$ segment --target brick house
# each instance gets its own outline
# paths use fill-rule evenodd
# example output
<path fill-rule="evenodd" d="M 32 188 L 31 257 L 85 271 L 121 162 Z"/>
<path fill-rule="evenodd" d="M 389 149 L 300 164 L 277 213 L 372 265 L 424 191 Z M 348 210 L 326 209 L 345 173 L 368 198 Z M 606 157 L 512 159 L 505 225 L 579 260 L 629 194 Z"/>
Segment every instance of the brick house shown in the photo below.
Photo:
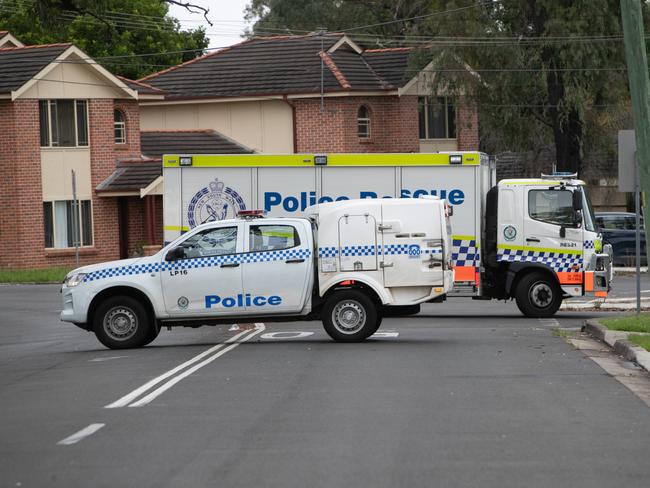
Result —
<path fill-rule="evenodd" d="M 165 92 L 164 100 L 143 100 L 140 104 L 142 129 L 213 129 L 257 151 L 267 153 L 357 152 L 430 152 L 444 150 L 476 150 L 478 146 L 478 123 L 476 110 L 462 100 L 453 100 L 442 95 L 432 96 L 429 80 L 433 70 L 431 64 L 419 72 L 411 67 L 413 48 L 363 49 L 348 36 L 340 34 L 255 38 L 148 76 L 140 80 Z"/>

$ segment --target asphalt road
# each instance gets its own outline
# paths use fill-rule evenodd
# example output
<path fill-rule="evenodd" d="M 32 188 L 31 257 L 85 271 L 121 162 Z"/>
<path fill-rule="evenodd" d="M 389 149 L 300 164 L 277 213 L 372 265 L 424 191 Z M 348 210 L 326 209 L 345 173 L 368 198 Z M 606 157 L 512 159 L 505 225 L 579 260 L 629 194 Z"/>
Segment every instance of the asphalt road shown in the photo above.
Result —
<path fill-rule="evenodd" d="M 103 348 L 91 334 L 58 321 L 59 295 L 57 286 L 1 286 L 0 297 L 0 486 L 15 487 L 353 487 L 647 487 L 650 479 L 650 410 L 642 401 L 552 330 L 558 326 L 578 326 L 587 314 L 560 313 L 555 320 L 525 319 L 512 304 L 458 300 L 425 307 L 420 316 L 384 320 L 380 336 L 359 344 L 338 344 L 329 340 L 318 323 L 266 324 L 266 329 L 231 330 L 227 327 L 164 331 L 152 345 L 139 350 L 113 351 Z M 209 349 L 201 358 L 129 398 L 124 396 Z M 124 406 L 104 408 L 121 400 Z"/>

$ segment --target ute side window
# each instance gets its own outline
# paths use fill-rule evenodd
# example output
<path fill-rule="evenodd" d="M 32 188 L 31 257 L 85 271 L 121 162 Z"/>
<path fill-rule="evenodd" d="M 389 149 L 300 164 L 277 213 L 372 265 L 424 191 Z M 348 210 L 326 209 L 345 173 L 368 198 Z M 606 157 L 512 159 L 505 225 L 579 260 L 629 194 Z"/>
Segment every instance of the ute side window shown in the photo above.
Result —
<path fill-rule="evenodd" d="M 237 239 L 237 227 L 228 227 L 224 228 L 208 229 L 193 235 L 186 240 L 181 245 L 184 250 L 184 256 L 186 259 L 234 254 L 236 253 Z"/>
<path fill-rule="evenodd" d="M 567 190 L 530 190 L 528 194 L 528 207 L 529 215 L 532 219 L 558 225 L 572 225 L 574 222 L 574 216 L 572 198 L 572 192 Z"/>
<path fill-rule="evenodd" d="M 251 225 L 249 233 L 249 252 L 273 251 L 292 248 L 300 245 L 300 239 L 296 228 L 288 225 Z"/>

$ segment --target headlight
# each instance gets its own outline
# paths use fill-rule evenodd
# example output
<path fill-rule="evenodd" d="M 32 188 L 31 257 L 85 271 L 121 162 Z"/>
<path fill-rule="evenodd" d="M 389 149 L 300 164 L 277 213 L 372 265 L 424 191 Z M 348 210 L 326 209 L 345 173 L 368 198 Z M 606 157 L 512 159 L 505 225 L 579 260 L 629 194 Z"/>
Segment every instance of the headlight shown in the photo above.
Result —
<path fill-rule="evenodd" d="M 86 275 L 86 273 L 76 273 L 66 277 L 65 281 L 65 285 L 68 287 L 74 287 L 80 284 L 84 279 Z"/>

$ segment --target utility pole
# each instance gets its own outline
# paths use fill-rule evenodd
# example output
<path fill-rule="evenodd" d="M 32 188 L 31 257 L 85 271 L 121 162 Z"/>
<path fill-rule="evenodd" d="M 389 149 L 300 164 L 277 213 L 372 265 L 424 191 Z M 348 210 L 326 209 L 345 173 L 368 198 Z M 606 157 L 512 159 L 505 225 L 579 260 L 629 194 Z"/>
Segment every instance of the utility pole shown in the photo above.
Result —
<path fill-rule="evenodd" d="M 650 195 L 650 80 L 648 74 L 648 66 L 642 12 L 641 0 L 621 0 L 621 11 L 625 45 L 626 61 L 632 104 L 637 151 L 637 163 L 639 168 L 640 184 L 641 190 L 645 195 L 643 207 L 646 220 L 650 215 L 650 209 L 648 202 Z M 649 226 L 646 222 L 646 242 L 650 242 Z M 650 257 L 650 246 L 646 246 L 646 253 Z"/>

